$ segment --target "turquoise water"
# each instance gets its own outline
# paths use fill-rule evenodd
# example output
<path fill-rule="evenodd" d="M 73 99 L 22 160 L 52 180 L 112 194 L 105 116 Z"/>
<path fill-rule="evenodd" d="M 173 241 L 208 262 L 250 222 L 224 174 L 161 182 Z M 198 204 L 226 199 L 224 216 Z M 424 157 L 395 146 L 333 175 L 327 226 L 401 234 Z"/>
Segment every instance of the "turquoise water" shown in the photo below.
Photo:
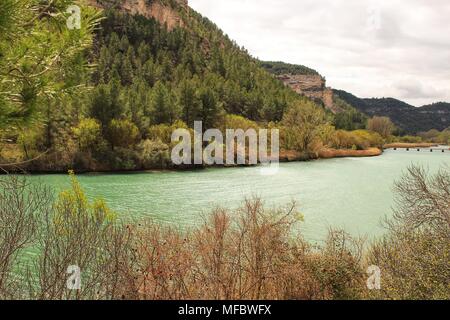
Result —
<path fill-rule="evenodd" d="M 268 206 L 283 206 L 294 200 L 306 219 L 300 227 L 305 238 L 312 241 L 322 241 L 330 227 L 339 227 L 354 235 L 378 236 L 384 231 L 380 223 L 382 218 L 391 214 L 393 202 L 392 186 L 394 182 L 408 166 L 414 163 L 424 165 L 433 172 L 445 163 L 450 164 L 450 153 L 422 151 L 396 151 L 388 150 L 381 157 L 367 158 L 348 158 L 289 163 L 281 164 L 279 172 L 272 176 L 262 176 L 258 167 L 234 168 L 224 169 L 218 168 L 184 172 L 165 172 L 122 174 L 90 174 L 77 176 L 89 198 L 101 197 L 105 199 L 110 207 L 117 211 L 121 216 L 134 218 L 149 217 L 157 221 L 182 227 L 190 227 L 200 223 L 207 212 L 215 206 L 238 207 L 246 197 L 260 196 Z M 56 191 L 69 187 L 69 179 L 67 175 L 36 175 L 31 179 L 40 179 L 47 184 L 54 187 Z"/>

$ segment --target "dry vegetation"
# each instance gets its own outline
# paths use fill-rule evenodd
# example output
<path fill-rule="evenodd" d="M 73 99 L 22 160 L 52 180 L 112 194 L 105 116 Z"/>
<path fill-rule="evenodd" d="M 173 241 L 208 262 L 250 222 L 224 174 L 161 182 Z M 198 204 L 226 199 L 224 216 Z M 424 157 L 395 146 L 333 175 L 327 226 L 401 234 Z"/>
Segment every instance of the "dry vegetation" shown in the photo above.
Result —
<path fill-rule="evenodd" d="M 122 224 L 102 201 L 89 202 L 72 175 L 72 189 L 62 193 L 56 200 L 45 186 L 26 184 L 26 179 L 7 177 L 3 179 L 0 200 L 0 298 L 51 299 L 368 299 L 372 298 L 393 299 L 450 299 L 449 281 L 450 171 L 444 168 L 434 176 L 429 176 L 423 169 L 413 167 L 396 186 L 397 206 L 393 220 L 389 220 L 387 235 L 375 243 L 367 245 L 360 239 L 354 239 L 342 231 L 331 230 L 327 239 L 321 246 L 311 245 L 302 239 L 296 226 L 302 219 L 294 204 L 278 209 L 266 209 L 260 199 L 246 200 L 240 209 L 232 211 L 220 208 L 213 210 L 200 228 L 184 232 L 147 221 L 134 224 Z M 370 292 L 366 286 L 366 270 L 368 265 L 378 265 L 382 271 L 382 290 Z M 68 290 L 66 284 L 68 276 L 66 268 L 71 265 L 78 265 L 82 271 L 82 290 Z M 25 252 L 31 250 L 35 254 L 24 260 Z"/>
<path fill-rule="evenodd" d="M 421 143 L 392 143 L 384 145 L 383 148 L 385 149 L 400 148 L 398 149 L 405 148 L 427 148 L 436 147 L 440 145 L 433 143 L 425 143 L 419 142 Z"/>
<path fill-rule="evenodd" d="M 331 158 L 348 157 L 369 157 L 378 156 L 382 154 L 381 150 L 377 148 L 371 148 L 364 150 L 342 149 L 333 149 L 325 148 L 319 151 L 319 157 L 325 159 Z"/>

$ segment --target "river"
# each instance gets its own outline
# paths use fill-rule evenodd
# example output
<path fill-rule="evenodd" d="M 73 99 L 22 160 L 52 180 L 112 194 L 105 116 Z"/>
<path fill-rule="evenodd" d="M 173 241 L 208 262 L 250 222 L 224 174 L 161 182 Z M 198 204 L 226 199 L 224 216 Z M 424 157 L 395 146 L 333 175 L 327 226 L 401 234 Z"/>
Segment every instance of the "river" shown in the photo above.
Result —
<path fill-rule="evenodd" d="M 269 207 L 286 205 L 293 200 L 297 202 L 299 210 L 305 218 L 299 227 L 305 238 L 313 242 L 323 240 L 330 227 L 339 227 L 354 235 L 364 235 L 370 238 L 381 235 L 384 231 L 380 222 L 382 218 L 391 214 L 393 203 L 392 186 L 410 164 L 421 164 L 433 172 L 446 163 L 450 165 L 450 150 L 445 153 L 424 149 L 420 151 L 388 150 L 381 156 L 370 158 L 348 158 L 286 163 L 281 164 L 278 173 L 271 176 L 262 175 L 258 167 L 226 168 L 214 168 L 194 171 L 162 172 L 119 174 L 93 174 L 79 175 L 78 179 L 90 199 L 100 197 L 107 201 L 108 205 L 123 217 L 141 218 L 150 216 L 153 220 L 186 228 L 194 226 L 202 221 L 202 217 L 214 206 L 238 207 L 246 197 L 258 196 L 262 198 Z M 70 186 L 68 175 L 33 175 L 32 180 L 39 179 L 59 191 Z"/>

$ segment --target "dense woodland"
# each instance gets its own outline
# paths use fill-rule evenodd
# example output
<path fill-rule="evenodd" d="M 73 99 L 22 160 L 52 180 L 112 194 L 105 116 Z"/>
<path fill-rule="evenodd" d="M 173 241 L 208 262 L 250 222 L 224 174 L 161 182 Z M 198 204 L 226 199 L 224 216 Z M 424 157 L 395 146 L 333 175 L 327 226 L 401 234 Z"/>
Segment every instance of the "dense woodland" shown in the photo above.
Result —
<path fill-rule="evenodd" d="M 170 133 L 176 128 L 191 128 L 195 120 L 202 120 L 204 128 L 279 128 L 282 132 L 282 148 L 299 152 L 304 159 L 317 157 L 317 151 L 324 146 L 360 149 L 383 143 L 375 133 L 358 132 L 345 134 L 339 130 L 365 129 L 367 119 L 342 101 L 345 112 L 336 117 L 317 105 L 287 88 L 263 68 L 260 63 L 221 32 L 215 25 L 192 10 L 187 15 L 181 7 L 177 9 L 187 25 L 170 31 L 154 19 L 130 15 L 111 7 L 102 13 L 103 17 L 89 42 L 78 50 L 72 61 L 65 62 L 71 70 L 55 77 L 55 86 L 68 88 L 51 96 L 45 93 L 46 88 L 32 99 L 32 103 L 25 103 L 27 110 L 24 114 L 8 113 L 2 129 L 1 163 L 15 163 L 40 158 L 28 163 L 27 170 L 51 171 L 82 170 L 131 170 L 171 167 L 169 156 L 171 144 Z M 316 71 L 290 65 L 294 70 L 312 73 Z M 285 64 L 270 63 L 274 69 L 286 68 Z M 62 68 L 62 59 L 56 66 Z"/>

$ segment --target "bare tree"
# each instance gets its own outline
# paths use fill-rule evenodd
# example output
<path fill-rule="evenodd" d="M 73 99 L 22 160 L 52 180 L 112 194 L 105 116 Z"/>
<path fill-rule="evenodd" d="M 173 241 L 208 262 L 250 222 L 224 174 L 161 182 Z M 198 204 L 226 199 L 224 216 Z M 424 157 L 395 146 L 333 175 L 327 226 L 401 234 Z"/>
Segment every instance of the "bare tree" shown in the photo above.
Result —
<path fill-rule="evenodd" d="M 6 176 L 0 180 L 0 298 L 17 298 L 21 296 L 23 288 L 18 282 L 21 280 L 19 272 L 24 270 L 19 268 L 20 264 L 19 262 L 26 249 L 30 249 L 35 239 L 38 221 L 38 215 L 48 211 L 51 206 L 53 198 L 49 189 L 39 184 L 33 184 L 27 183 L 26 178 L 15 176 Z"/>
<path fill-rule="evenodd" d="M 430 175 L 429 172 L 422 167 L 416 166 L 412 166 L 407 169 L 407 173 L 395 184 L 394 190 L 396 194 L 395 202 L 396 206 L 394 213 L 394 220 L 391 224 L 395 223 L 411 229 L 427 228 L 446 236 L 450 236 L 450 167 L 442 167 L 435 175 Z"/>
<path fill-rule="evenodd" d="M 449 221 L 450 207 L 450 169 L 445 167 L 432 176 L 424 168 L 417 166 L 410 166 L 406 173 L 395 185 L 396 199 L 396 205 L 393 218 L 387 220 L 388 232 L 384 237 L 373 244 L 368 255 L 369 259 L 369 264 L 376 265 L 381 269 L 382 287 L 380 291 L 371 293 L 377 298 L 390 299 L 450 299 L 450 271 L 449 267 L 450 245 L 450 225 Z"/>
<path fill-rule="evenodd" d="M 391 118 L 385 117 L 378 117 L 376 116 L 371 119 L 370 118 L 367 125 L 367 129 L 371 131 L 379 133 L 383 138 L 387 138 L 388 137 L 392 134 L 395 129 L 395 126 L 390 119 Z"/>

